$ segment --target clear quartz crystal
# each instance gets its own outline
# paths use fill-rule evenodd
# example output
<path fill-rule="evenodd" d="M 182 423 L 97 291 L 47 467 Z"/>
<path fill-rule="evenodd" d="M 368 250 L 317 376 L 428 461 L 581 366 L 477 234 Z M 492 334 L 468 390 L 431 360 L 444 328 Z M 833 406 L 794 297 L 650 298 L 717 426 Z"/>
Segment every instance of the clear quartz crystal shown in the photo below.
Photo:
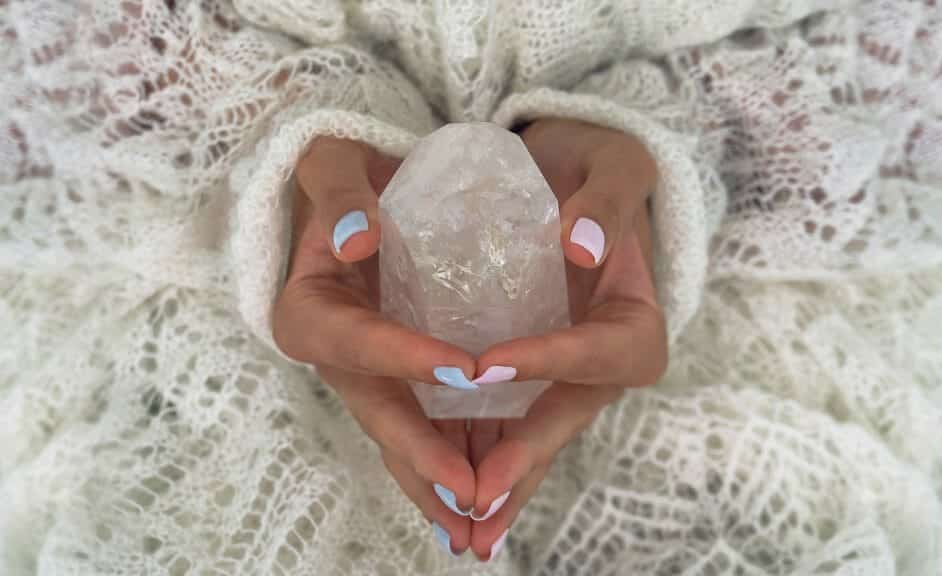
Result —
<path fill-rule="evenodd" d="M 385 315 L 411 328 L 453 344 L 476 356 L 494 344 L 519 337 L 538 334 L 569 325 L 569 317 L 564 258 L 559 241 L 560 227 L 557 200 L 518 135 L 492 124 L 449 124 L 423 139 L 405 160 L 379 199 L 383 241 L 380 248 L 381 307 Z M 432 418 L 488 418 L 521 417 L 549 384 L 543 381 L 482 384 L 479 390 L 469 391 L 412 381 L 411 385 L 426 414 Z"/>

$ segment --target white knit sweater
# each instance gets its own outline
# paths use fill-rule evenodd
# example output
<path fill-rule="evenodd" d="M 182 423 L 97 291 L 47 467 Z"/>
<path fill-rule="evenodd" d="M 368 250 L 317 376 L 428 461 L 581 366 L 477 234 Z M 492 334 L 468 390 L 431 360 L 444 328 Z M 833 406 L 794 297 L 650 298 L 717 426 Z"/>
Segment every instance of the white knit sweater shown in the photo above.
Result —
<path fill-rule="evenodd" d="M 0 570 L 0 574 L 481 574 L 942 574 L 942 101 L 942 4 L 931 0 L 593 0 L 584 2 L 433 0 L 0 0 Z M 270 312 L 286 262 L 292 168 L 312 138 L 324 134 L 354 138 L 401 157 L 419 137 L 448 121 L 487 120 L 505 126 L 546 115 L 578 118 L 635 134 L 651 149 L 661 172 L 653 203 L 659 299 L 667 311 L 672 343 L 672 366 L 659 386 L 627 395 L 561 454 L 551 475 L 512 528 L 507 552 L 485 568 L 439 554 L 420 515 L 386 475 L 373 447 L 311 370 L 289 363 L 271 347 Z"/>

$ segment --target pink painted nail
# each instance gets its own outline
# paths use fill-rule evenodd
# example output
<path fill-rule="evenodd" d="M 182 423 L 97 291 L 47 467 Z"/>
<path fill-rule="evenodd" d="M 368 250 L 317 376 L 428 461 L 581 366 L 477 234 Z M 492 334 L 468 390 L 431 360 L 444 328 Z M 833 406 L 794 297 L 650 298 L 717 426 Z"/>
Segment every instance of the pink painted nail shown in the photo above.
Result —
<path fill-rule="evenodd" d="M 494 559 L 502 548 L 509 533 L 509 527 L 501 535 L 491 546 L 490 555 L 488 559 L 488 562 Z"/>
<path fill-rule="evenodd" d="M 516 369 L 512 367 L 494 365 L 490 367 L 479 377 L 471 382 L 475 384 L 490 384 L 508 382 L 514 379 L 517 373 Z"/>
<path fill-rule="evenodd" d="M 475 521 L 485 521 L 495 514 L 504 504 L 510 496 L 510 491 L 508 491 L 493 500 L 487 512 L 482 516 L 477 517 L 472 509 L 470 516 Z"/>
<path fill-rule="evenodd" d="M 595 221 L 588 218 L 582 217 L 577 220 L 571 232 L 570 241 L 583 247 L 593 256 L 596 264 L 599 263 L 603 254 L 605 245 L 605 236 L 601 227 Z"/>

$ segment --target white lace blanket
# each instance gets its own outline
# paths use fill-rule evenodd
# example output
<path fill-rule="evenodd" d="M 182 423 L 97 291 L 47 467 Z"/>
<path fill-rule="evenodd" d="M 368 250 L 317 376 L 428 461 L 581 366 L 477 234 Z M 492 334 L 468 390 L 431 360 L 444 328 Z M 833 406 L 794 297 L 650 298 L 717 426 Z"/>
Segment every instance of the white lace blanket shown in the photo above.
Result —
<path fill-rule="evenodd" d="M 0 0 L 0 574 L 743 574 L 942 575 L 942 3 L 932 0 L 639 0 L 576 2 L 436 0 Z M 561 454 L 549 478 L 513 526 L 505 554 L 486 567 L 439 553 L 421 516 L 389 480 L 373 448 L 328 388 L 309 370 L 286 362 L 270 345 L 269 312 L 284 267 L 288 185 L 296 158 L 318 133 L 361 139 L 389 153 L 405 155 L 416 138 L 449 120 L 490 120 L 505 126 L 547 114 L 580 118 L 634 133 L 654 152 L 662 177 L 653 202 L 659 297 L 667 309 L 673 343 L 671 368 L 661 385 L 625 397 Z"/>

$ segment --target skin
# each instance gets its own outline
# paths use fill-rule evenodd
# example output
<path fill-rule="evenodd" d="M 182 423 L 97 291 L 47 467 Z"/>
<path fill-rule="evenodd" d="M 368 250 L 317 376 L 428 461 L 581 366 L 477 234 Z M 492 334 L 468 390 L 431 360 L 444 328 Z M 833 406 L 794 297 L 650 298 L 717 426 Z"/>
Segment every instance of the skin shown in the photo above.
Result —
<path fill-rule="evenodd" d="M 491 545 L 511 524 L 546 476 L 556 454 L 627 388 L 651 385 L 663 374 L 667 360 L 666 330 L 652 280 L 651 238 L 646 201 L 657 180 L 656 165 L 641 143 L 629 135 L 581 122 L 549 118 L 531 123 L 520 135 L 561 203 L 562 245 L 566 257 L 572 327 L 547 334 L 497 344 L 476 358 L 453 346 L 409 330 L 383 318 L 378 311 L 378 246 L 381 232 L 377 216 L 378 197 L 400 163 L 356 142 L 319 137 L 298 165 L 292 249 L 286 283 L 275 305 L 273 331 L 276 343 L 288 357 L 315 365 L 324 381 L 333 386 L 366 433 L 379 445 L 386 466 L 401 488 L 429 520 L 439 523 L 449 534 L 454 552 L 470 549 L 481 560 L 489 559 Z M 554 381 L 523 419 L 473 420 L 468 431 L 464 421 L 428 420 L 405 382 L 409 379 L 436 383 L 431 371 L 437 366 L 458 366 L 471 379 L 493 365 L 515 366 L 518 380 L 537 379 Z M 599 264 L 585 248 L 568 241 L 572 227 L 581 216 L 595 220 L 605 232 L 606 246 Z M 499 495 L 511 491 L 508 501 L 490 518 L 480 523 L 450 511 L 432 490 L 436 482 L 454 491 L 459 508 L 484 512 Z M 337 253 L 330 243 L 335 221 L 352 210 L 366 211 L 370 230 L 352 236 Z"/>

